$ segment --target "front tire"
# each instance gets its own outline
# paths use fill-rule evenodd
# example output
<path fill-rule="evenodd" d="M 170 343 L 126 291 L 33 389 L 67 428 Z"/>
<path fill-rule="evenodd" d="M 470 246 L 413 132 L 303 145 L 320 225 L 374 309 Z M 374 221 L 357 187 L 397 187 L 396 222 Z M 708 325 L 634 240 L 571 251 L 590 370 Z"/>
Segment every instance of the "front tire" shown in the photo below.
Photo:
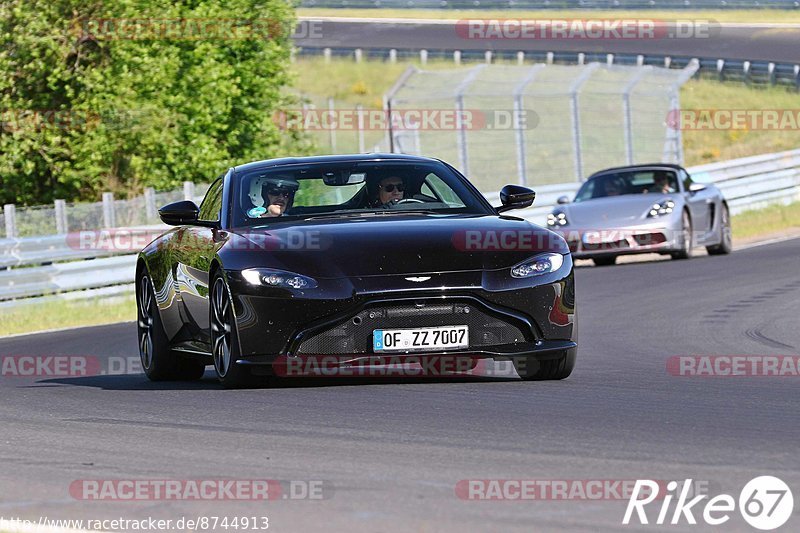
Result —
<path fill-rule="evenodd" d="M 217 273 L 213 279 L 209 302 L 212 353 L 215 371 L 220 382 L 224 387 L 229 389 L 250 387 L 256 383 L 256 379 L 247 368 L 236 364 L 240 354 L 232 300 L 229 289 L 223 277 Z"/>
<path fill-rule="evenodd" d="M 722 255 L 729 254 L 732 250 L 732 234 L 730 216 L 729 210 L 727 206 L 723 204 L 721 216 L 721 241 L 719 245 L 710 246 L 706 248 L 709 255 Z"/>
<path fill-rule="evenodd" d="M 685 210 L 682 215 L 682 248 L 677 252 L 671 254 L 671 258 L 682 260 L 691 258 L 693 254 L 694 241 L 693 240 L 693 231 L 691 219 Z"/>
<path fill-rule="evenodd" d="M 201 362 L 183 358 L 176 354 L 170 349 L 167 337 L 163 327 L 157 306 L 152 282 L 147 274 L 142 274 L 137 281 L 137 324 L 140 358 L 146 376 L 152 381 L 169 381 L 173 380 L 192 381 L 202 378 L 205 371 L 205 365 Z"/>

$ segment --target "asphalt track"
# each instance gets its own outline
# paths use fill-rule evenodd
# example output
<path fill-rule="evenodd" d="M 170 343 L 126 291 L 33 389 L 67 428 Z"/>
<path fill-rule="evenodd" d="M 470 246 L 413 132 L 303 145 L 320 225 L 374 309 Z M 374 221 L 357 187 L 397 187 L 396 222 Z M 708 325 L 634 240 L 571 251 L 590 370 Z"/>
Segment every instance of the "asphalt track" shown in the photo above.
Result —
<path fill-rule="evenodd" d="M 71 518 L 238 516 L 269 515 L 271 531 L 586 531 L 659 529 L 620 525 L 626 501 L 471 501 L 458 498 L 454 489 L 460 479 L 619 480 L 641 478 L 704 481 L 712 492 L 737 495 L 746 481 L 758 475 L 776 474 L 794 488 L 796 510 L 785 530 L 798 530 L 800 487 L 797 446 L 800 439 L 798 377 L 675 377 L 665 370 L 669 356 L 689 354 L 799 354 L 800 239 L 733 252 L 730 256 L 577 268 L 577 300 L 580 316 L 579 361 L 573 376 L 562 382 L 523 382 L 516 380 L 342 380 L 293 381 L 260 390 L 224 391 L 209 373 L 197 384 L 152 384 L 141 375 L 40 378 L 2 376 L 0 380 L 0 516 Z M 206 479 L 211 478 L 322 480 L 327 484 L 322 501 L 148 501 L 100 502 L 75 500 L 67 491 L 72 481 L 82 479 Z M 133 323 L 2 339 L 0 355 L 93 355 L 102 359 L 137 356 Z M 721 530 L 752 531 L 737 513 Z M 671 531 L 710 529 L 683 525 Z"/>
<path fill-rule="evenodd" d="M 709 30 L 695 37 L 683 38 L 595 39 L 468 39 L 457 31 L 456 21 L 416 20 L 345 19 L 309 17 L 302 20 L 321 20 L 321 26 L 306 26 L 295 39 L 296 45 L 310 47 L 378 48 L 383 49 L 476 50 L 537 51 L 663 55 L 793 63 L 800 62 L 800 25 L 716 23 L 701 27 Z"/>

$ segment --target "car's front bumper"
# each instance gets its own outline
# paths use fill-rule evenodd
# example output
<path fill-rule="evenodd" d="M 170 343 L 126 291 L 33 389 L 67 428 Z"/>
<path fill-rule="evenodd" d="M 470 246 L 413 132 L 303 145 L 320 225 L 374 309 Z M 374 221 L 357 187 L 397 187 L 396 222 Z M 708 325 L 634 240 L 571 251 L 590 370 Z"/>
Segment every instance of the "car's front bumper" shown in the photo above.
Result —
<path fill-rule="evenodd" d="M 574 288 L 574 277 L 571 259 L 567 256 L 560 272 L 526 280 L 515 280 L 501 290 L 488 290 L 486 279 L 480 272 L 443 274 L 427 283 L 410 282 L 400 276 L 360 278 L 334 283 L 320 282 L 319 290 L 298 294 L 249 286 L 233 272 L 227 274 L 234 302 L 240 351 L 239 363 L 255 365 L 271 364 L 279 356 L 336 355 L 344 360 L 375 357 L 371 344 L 372 331 L 376 329 L 422 327 L 441 325 L 469 324 L 471 341 L 468 349 L 445 352 L 392 352 L 391 357 L 431 355 L 459 355 L 480 358 L 516 356 L 557 357 L 557 353 L 574 348 L 576 340 Z M 466 307 L 472 314 L 463 314 Z"/>
<path fill-rule="evenodd" d="M 681 228 L 667 225 L 661 220 L 651 223 L 621 228 L 573 229 L 566 227 L 557 231 L 567 242 L 573 258 L 578 259 L 597 257 L 649 253 L 668 253 L 681 250 L 683 239 Z"/>

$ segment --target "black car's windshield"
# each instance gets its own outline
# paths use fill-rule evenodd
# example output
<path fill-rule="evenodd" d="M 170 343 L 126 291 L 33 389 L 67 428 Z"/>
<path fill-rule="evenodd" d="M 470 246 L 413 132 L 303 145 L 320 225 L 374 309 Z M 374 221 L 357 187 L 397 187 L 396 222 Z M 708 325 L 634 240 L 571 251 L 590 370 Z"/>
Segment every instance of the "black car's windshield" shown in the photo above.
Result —
<path fill-rule="evenodd" d="M 664 169 L 651 169 L 647 170 L 625 171 L 602 174 L 591 178 L 580 187 L 574 202 L 586 201 L 592 199 L 624 195 L 631 195 L 656 193 L 661 194 L 677 192 L 678 188 L 676 172 Z"/>
<path fill-rule="evenodd" d="M 235 186 L 234 225 L 252 226 L 279 220 L 327 217 L 347 217 L 362 214 L 387 214 L 417 211 L 443 213 L 486 213 L 488 209 L 485 204 L 462 179 L 441 163 L 429 163 L 386 161 L 296 164 L 249 170 L 237 175 Z"/>

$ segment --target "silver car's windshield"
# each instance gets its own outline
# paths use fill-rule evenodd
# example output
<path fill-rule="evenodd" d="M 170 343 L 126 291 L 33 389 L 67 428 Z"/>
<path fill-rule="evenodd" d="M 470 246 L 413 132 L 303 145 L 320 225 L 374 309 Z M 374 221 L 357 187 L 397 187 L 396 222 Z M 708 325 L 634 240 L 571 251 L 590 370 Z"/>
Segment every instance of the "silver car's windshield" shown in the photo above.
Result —
<path fill-rule="evenodd" d="M 678 188 L 677 176 L 674 171 L 663 169 L 651 169 L 647 170 L 625 171 L 602 174 L 591 178 L 580 187 L 574 202 L 579 202 L 593 199 L 625 195 L 648 194 L 652 193 L 663 194 L 677 192 Z"/>

